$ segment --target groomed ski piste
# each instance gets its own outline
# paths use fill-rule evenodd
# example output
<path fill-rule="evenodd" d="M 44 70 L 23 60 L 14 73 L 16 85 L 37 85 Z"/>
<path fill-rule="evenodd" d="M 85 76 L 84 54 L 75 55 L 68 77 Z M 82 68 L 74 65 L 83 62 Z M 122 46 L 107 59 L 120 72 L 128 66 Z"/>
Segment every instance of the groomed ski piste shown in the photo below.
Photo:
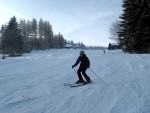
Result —
<path fill-rule="evenodd" d="M 72 88 L 68 86 L 64 86 L 65 83 L 73 83 L 78 80 L 77 75 L 71 67 L 75 62 L 79 55 L 80 49 L 50 49 L 52 50 L 38 51 L 34 51 L 29 54 L 25 54 L 20 57 L 8 57 L 4 60 L 0 59 L 0 113 L 150 113 L 150 54 L 132 54 L 124 53 L 120 50 L 108 51 L 107 49 L 105 55 L 102 50 L 85 50 L 86 54 L 90 60 L 91 64 L 90 69 L 87 70 L 87 73 L 90 77 L 93 82 L 89 84 L 79 87 Z M 100 79 L 91 71 L 93 71 L 102 79 Z M 75 68 L 77 71 L 78 67 Z"/>

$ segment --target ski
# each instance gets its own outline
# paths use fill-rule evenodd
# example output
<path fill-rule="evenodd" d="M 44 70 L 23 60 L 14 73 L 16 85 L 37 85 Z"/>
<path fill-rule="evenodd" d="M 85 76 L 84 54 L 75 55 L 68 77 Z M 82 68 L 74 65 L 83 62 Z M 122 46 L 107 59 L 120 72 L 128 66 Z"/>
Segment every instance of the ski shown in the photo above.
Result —
<path fill-rule="evenodd" d="M 81 84 L 78 84 L 70 85 L 70 87 L 77 87 L 85 85 L 92 83 L 93 82 L 85 82 Z"/>
<path fill-rule="evenodd" d="M 72 83 L 68 84 L 64 84 L 64 86 L 71 86 L 78 85 L 82 85 L 84 83 L 77 83 L 79 84 L 75 83 Z"/>
<path fill-rule="evenodd" d="M 66 84 L 63 85 L 68 86 L 69 86 L 77 84 L 75 83 L 70 83 Z"/>

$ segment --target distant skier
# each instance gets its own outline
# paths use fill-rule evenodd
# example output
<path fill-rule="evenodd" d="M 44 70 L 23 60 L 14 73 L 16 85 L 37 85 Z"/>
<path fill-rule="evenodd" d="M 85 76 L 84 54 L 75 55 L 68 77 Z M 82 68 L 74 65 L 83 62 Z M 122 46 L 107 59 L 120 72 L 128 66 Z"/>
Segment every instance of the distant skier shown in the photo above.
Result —
<path fill-rule="evenodd" d="M 105 54 L 105 49 L 103 49 L 103 53 Z"/>
<path fill-rule="evenodd" d="M 5 59 L 5 56 L 3 54 L 2 59 Z"/>
<path fill-rule="evenodd" d="M 84 83 L 85 82 L 82 77 L 81 73 L 81 71 L 84 76 L 86 80 L 86 82 L 91 82 L 91 79 L 90 78 L 86 73 L 87 68 L 91 67 L 90 66 L 90 62 L 88 58 L 85 54 L 83 50 L 80 51 L 80 56 L 78 58 L 76 62 L 72 67 L 73 68 L 79 64 L 80 62 L 80 64 L 79 68 L 77 72 L 79 80 L 75 83 L 77 84 L 80 83 Z"/>

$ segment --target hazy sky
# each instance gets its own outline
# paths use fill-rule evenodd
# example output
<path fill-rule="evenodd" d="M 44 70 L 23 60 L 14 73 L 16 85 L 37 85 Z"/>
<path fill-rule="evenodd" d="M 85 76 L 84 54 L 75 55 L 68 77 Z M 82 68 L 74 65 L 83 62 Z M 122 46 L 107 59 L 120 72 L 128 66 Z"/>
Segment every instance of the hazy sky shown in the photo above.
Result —
<path fill-rule="evenodd" d="M 53 30 L 55 34 L 59 33 L 63 34 L 64 38 L 68 40 L 72 40 L 75 42 L 82 42 L 87 45 L 92 45 L 107 46 L 109 42 L 113 42 L 109 39 L 109 28 L 114 21 L 118 19 L 119 15 L 122 13 L 122 9 L 121 4 L 122 4 L 122 0 L 0 0 L 0 26 L 3 24 L 8 22 L 12 16 L 16 16 L 19 21 L 21 19 L 19 18 L 32 20 L 32 18 L 35 18 L 39 20 L 42 16 L 43 20 L 48 20 L 51 24 L 53 28 Z"/>

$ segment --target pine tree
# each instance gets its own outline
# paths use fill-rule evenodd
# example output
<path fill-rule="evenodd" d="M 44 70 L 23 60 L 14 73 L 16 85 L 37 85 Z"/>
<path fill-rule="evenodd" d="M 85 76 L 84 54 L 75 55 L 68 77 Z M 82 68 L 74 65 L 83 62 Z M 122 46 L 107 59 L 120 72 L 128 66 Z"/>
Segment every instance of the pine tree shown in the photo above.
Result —
<path fill-rule="evenodd" d="M 23 36 L 24 44 L 22 45 L 24 45 L 23 49 L 24 47 L 24 52 L 30 52 L 31 50 L 31 46 L 29 40 L 29 35 L 27 31 L 28 31 L 27 28 L 27 24 L 25 20 L 20 20 L 19 28 L 20 28 L 22 36 Z"/>
<path fill-rule="evenodd" d="M 142 46 L 143 52 L 150 52 L 150 1 L 148 0 L 143 0 L 141 3 L 139 0 L 140 6 L 143 8 L 141 8 L 143 13 L 142 14 L 139 22 L 140 24 L 140 26 L 142 34 L 142 38 L 143 38 L 142 42 Z"/>
<path fill-rule="evenodd" d="M 47 43 L 46 46 L 47 44 L 48 48 L 52 48 L 53 32 L 52 27 L 50 23 L 47 21 L 45 21 L 44 24 L 44 29 L 45 27 L 44 32 L 44 36 Z"/>
<path fill-rule="evenodd" d="M 59 33 L 58 36 L 58 40 L 60 48 L 63 48 L 65 44 L 65 41 L 63 35 Z"/>
<path fill-rule="evenodd" d="M 44 38 L 44 32 L 43 34 L 44 28 L 44 22 L 42 18 L 41 18 L 38 25 L 39 31 L 38 29 L 39 35 L 40 38 Z"/>
<path fill-rule="evenodd" d="M 120 22 L 121 30 L 120 36 L 124 37 L 123 38 L 121 41 L 124 46 L 126 47 L 126 51 L 130 51 L 130 53 L 133 49 L 134 41 L 135 41 L 133 35 L 134 37 L 134 33 L 136 33 L 136 30 L 134 30 L 138 27 L 135 25 L 137 25 L 136 21 L 137 22 L 135 19 L 137 18 L 133 18 L 137 15 L 136 14 L 134 11 L 137 9 L 135 8 L 137 7 L 133 6 L 133 2 L 130 0 L 124 0 L 124 3 L 122 7 L 125 9 L 123 10 L 124 12 L 121 16 L 120 18 L 123 20 Z"/>
<path fill-rule="evenodd" d="M 6 28 L 6 25 L 2 25 L 1 27 L 0 34 L 2 35 L 4 32 Z"/>
<path fill-rule="evenodd" d="M 33 18 L 31 24 L 31 35 L 30 39 L 32 40 L 32 47 L 33 49 L 37 49 L 38 44 L 37 46 L 38 42 L 37 44 L 37 20 Z"/>
<path fill-rule="evenodd" d="M 31 25 L 31 30 L 32 38 L 37 38 L 37 20 L 33 18 Z"/>
<path fill-rule="evenodd" d="M 6 29 L 2 35 L 2 46 L 3 52 L 5 52 L 10 55 L 13 56 L 17 54 L 22 54 L 23 52 L 23 38 L 21 34 L 19 27 L 18 29 L 18 24 L 15 16 L 11 18 Z"/>
<path fill-rule="evenodd" d="M 120 41 L 126 47 L 125 50 L 129 52 L 136 52 L 138 53 L 147 52 L 149 47 L 150 41 L 149 42 L 150 33 L 148 32 L 149 30 L 150 22 L 148 21 L 150 12 L 148 5 L 148 0 L 141 0 L 143 1 L 137 0 L 136 1 L 130 0 L 124 0 L 123 3 L 123 13 L 120 18 L 123 20 L 120 23 L 121 29 L 120 36 L 122 37 Z M 148 44 L 147 42 L 148 40 Z"/>

